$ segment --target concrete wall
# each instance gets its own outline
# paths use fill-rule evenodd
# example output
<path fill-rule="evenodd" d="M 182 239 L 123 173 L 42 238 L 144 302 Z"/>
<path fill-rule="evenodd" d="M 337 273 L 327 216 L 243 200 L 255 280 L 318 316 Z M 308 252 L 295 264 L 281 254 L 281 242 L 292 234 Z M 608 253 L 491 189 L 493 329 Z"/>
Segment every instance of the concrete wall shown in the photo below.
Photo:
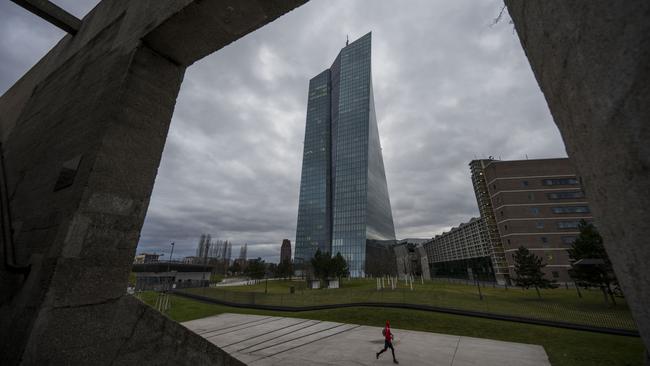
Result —
<path fill-rule="evenodd" d="M 129 271 L 149 201 L 178 92 L 187 66 L 296 7 L 304 1 L 199 1 L 117 0 L 102 2 L 84 18 L 82 27 L 77 35 L 64 37 L 53 49 L 0 99 L 0 138 L 3 150 L 16 256 L 19 263 L 31 263 L 31 272 L 26 276 L 11 272 L 5 262 L 4 251 L 0 250 L 0 360 L 3 365 L 70 364 L 238 364 L 221 351 L 125 294 Z M 62 185 L 62 178 L 71 173 L 75 178 Z"/>
<path fill-rule="evenodd" d="M 650 143 L 650 23 L 650 3 L 646 0 L 613 1 L 603 0 L 562 1 L 543 1 L 506 0 L 509 12 L 534 73 L 565 143 L 567 152 L 583 181 L 595 221 L 601 232 L 608 252 L 646 347 L 650 349 L 650 238 Z"/>

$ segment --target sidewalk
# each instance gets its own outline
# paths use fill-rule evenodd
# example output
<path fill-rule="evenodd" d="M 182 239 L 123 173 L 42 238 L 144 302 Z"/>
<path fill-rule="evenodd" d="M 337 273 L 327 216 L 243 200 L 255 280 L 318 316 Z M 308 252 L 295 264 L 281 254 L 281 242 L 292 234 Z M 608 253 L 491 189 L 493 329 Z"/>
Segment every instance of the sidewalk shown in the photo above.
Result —
<path fill-rule="evenodd" d="M 298 365 L 390 365 L 392 361 L 389 350 L 376 360 L 375 355 L 383 346 L 382 328 L 332 322 L 292 318 L 235 314 L 223 314 L 187 322 L 182 324 L 247 364 L 256 366 L 277 365 L 289 366 Z M 396 355 L 401 365 L 435 365 L 462 366 L 476 365 L 487 366 L 550 366 L 546 353 L 541 346 L 484 339 L 396 329 L 392 329 L 396 337 L 395 345 Z"/>

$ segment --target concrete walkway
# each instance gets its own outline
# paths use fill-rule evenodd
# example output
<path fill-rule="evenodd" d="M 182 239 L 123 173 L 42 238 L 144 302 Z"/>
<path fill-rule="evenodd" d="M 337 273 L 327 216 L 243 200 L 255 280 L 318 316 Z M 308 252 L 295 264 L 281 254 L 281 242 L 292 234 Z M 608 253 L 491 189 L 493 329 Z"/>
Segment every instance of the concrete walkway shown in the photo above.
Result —
<path fill-rule="evenodd" d="M 383 347 L 382 328 L 332 322 L 292 318 L 235 314 L 222 314 L 182 323 L 187 327 L 248 365 L 260 366 L 267 365 L 390 365 L 392 361 L 389 350 L 376 361 L 375 353 Z M 423 332 L 393 329 L 396 339 L 394 343 L 397 357 L 401 365 L 438 365 L 461 366 L 470 365 L 493 366 L 551 366 L 542 346 Z"/>

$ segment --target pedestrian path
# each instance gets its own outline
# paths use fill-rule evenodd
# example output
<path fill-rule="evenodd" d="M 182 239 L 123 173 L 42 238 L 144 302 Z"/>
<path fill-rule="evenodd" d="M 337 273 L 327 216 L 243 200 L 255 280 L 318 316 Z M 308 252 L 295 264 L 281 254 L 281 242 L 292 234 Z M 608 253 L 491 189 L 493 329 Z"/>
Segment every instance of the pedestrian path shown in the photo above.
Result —
<path fill-rule="evenodd" d="M 375 353 L 383 348 L 382 328 L 341 323 L 294 318 L 236 314 L 228 313 L 182 323 L 187 327 L 248 365 L 256 366 L 279 365 L 285 366 L 304 365 L 392 365 L 390 350 L 382 355 L 379 360 L 375 359 Z M 410 331 L 393 328 L 396 355 L 401 365 L 497 366 L 551 366 L 542 346 L 415 331 Z"/>

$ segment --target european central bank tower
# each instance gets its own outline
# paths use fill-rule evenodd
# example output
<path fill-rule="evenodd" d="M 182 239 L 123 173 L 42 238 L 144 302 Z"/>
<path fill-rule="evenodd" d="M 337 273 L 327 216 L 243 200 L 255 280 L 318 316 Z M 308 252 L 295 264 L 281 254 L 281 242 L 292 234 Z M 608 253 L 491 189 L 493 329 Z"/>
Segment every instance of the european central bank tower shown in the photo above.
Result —
<path fill-rule="evenodd" d="M 351 277 L 365 277 L 366 240 L 395 240 L 395 234 L 374 106 L 371 72 L 371 32 L 342 49 L 330 67 L 310 80 L 309 87 L 296 239 L 295 260 L 298 269 L 302 263 L 308 263 L 318 249 L 335 255 L 338 251 L 347 259 Z"/>

